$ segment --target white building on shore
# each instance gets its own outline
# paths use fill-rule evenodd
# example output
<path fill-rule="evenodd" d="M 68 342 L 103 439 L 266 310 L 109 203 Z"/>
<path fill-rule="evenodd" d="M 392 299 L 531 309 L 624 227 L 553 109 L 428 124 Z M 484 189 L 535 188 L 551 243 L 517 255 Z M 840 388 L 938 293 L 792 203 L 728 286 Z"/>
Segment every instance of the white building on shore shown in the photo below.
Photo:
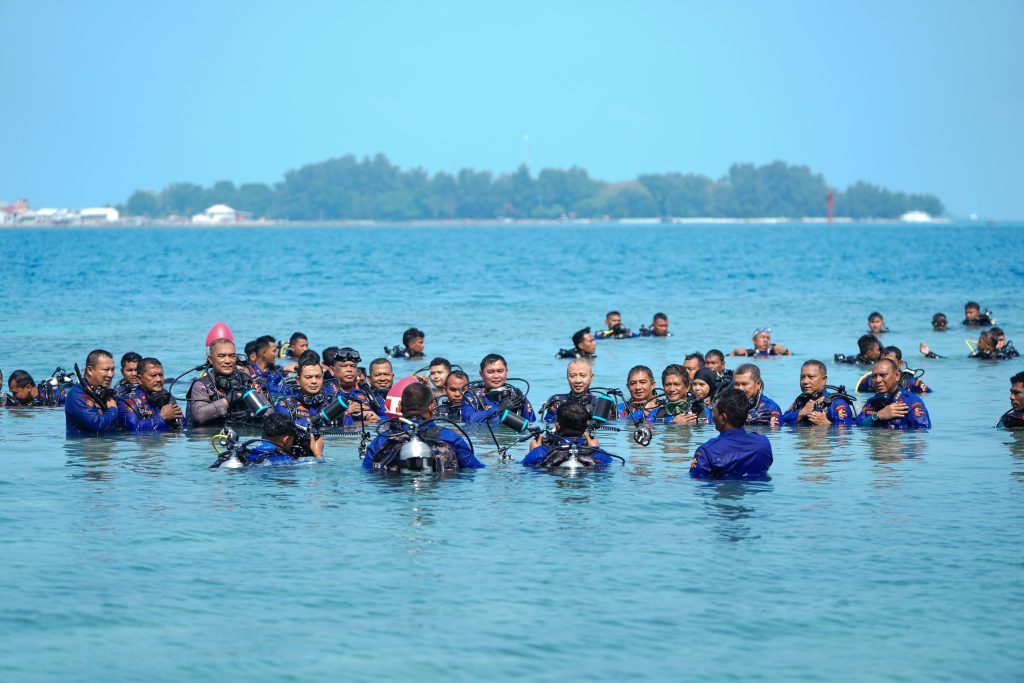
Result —
<path fill-rule="evenodd" d="M 218 225 L 231 224 L 246 220 L 250 217 L 248 213 L 236 210 L 225 204 L 215 204 L 199 214 L 194 215 L 191 220 L 193 224 L 208 225 Z"/>

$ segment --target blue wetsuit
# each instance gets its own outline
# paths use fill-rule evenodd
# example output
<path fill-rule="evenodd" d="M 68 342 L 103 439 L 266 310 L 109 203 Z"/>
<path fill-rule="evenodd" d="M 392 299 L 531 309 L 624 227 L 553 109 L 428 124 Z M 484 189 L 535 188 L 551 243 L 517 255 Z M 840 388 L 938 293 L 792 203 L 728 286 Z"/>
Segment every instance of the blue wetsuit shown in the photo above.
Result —
<path fill-rule="evenodd" d="M 931 389 L 911 372 L 907 371 L 901 371 L 901 383 L 905 382 L 909 390 L 915 394 L 932 393 Z M 871 380 L 872 373 L 868 372 L 857 381 L 856 392 L 867 393 L 874 393 Z"/>
<path fill-rule="evenodd" d="M 581 455 L 588 455 L 596 461 L 595 466 L 602 467 L 612 462 L 612 457 L 600 448 L 594 449 L 587 445 L 584 437 L 558 437 L 559 444 L 567 447 L 573 443 L 578 447 Z M 533 467 L 539 467 L 552 450 L 547 444 L 542 444 L 530 450 L 521 462 L 522 466 Z"/>
<path fill-rule="evenodd" d="M 752 425 L 766 425 L 770 424 L 772 418 L 776 418 L 781 424 L 782 411 L 778 404 L 771 399 L 762 394 L 757 404 L 748 411 L 747 424 Z"/>
<path fill-rule="evenodd" d="M 276 396 L 282 392 L 283 388 L 284 377 L 283 373 L 279 367 L 275 365 L 270 366 L 265 370 L 261 370 L 254 362 L 248 369 L 253 379 L 264 386 L 269 395 Z"/>
<path fill-rule="evenodd" d="M 1020 411 L 1010 410 L 1001 417 L 996 426 L 1000 429 L 1015 430 L 1020 430 L 1024 429 L 1024 411 Z"/>
<path fill-rule="evenodd" d="M 282 449 L 277 444 L 266 440 L 262 439 L 247 446 L 246 445 L 245 459 L 247 464 L 262 464 L 266 463 L 275 464 L 295 462 L 300 459 Z"/>
<path fill-rule="evenodd" d="M 66 397 L 65 407 L 66 425 L 66 435 L 71 436 L 94 435 L 116 432 L 119 428 L 119 416 L 117 408 L 100 408 L 96 401 L 85 393 L 81 386 L 76 385 L 71 388 Z"/>
<path fill-rule="evenodd" d="M 118 399 L 118 407 L 119 419 L 122 429 L 129 432 L 161 432 L 168 431 L 170 427 L 160 414 L 159 409 L 154 408 L 142 388 L 139 387 Z M 180 429 L 180 423 L 176 428 Z"/>
<path fill-rule="evenodd" d="M 429 444 L 431 440 L 443 442 L 453 457 L 446 464 L 445 469 L 477 469 L 486 467 L 476 456 L 465 439 L 449 428 L 413 417 L 415 423 L 427 426 L 419 431 L 420 437 Z M 362 463 L 364 468 L 373 470 L 374 458 L 389 441 L 389 436 L 385 434 L 380 434 L 370 444 L 364 456 Z M 409 432 L 410 426 L 392 419 L 389 423 L 391 430 L 396 433 L 400 431 Z"/>
<path fill-rule="evenodd" d="M 878 427 L 888 429 L 929 429 L 931 425 L 930 417 L 924 403 L 917 397 L 905 389 L 898 388 L 893 395 L 883 394 L 877 394 L 867 401 L 857 421 L 858 426 Z M 908 406 L 908 413 L 902 418 L 890 420 L 881 420 L 877 418 L 877 412 L 890 404 L 890 403 L 902 402 Z"/>
<path fill-rule="evenodd" d="M 765 436 L 738 428 L 724 431 L 717 437 L 711 439 L 696 449 L 689 471 L 691 477 L 717 479 L 766 479 L 773 460 L 771 444 Z"/>
<path fill-rule="evenodd" d="M 487 422 L 494 427 L 500 418 L 498 407 L 500 402 L 489 398 L 485 389 L 481 388 L 471 392 L 467 392 L 463 399 L 461 410 L 462 421 L 468 424 Z M 537 419 L 533 409 L 527 397 L 522 395 L 522 408 L 517 412 L 525 419 L 531 422 Z"/>
<path fill-rule="evenodd" d="M 848 401 L 842 398 L 837 397 L 827 403 L 819 398 L 815 403 L 815 412 L 824 412 L 833 425 L 852 425 L 854 421 L 854 411 Z M 800 396 L 781 417 L 781 424 L 802 425 L 812 424 L 805 418 L 798 421 L 798 415 L 803 403 Z M 823 390 L 821 398 L 833 395 L 827 390 Z M 801 406 L 797 405 L 797 401 L 801 401 Z"/>
<path fill-rule="evenodd" d="M 543 420 L 546 422 L 555 422 L 558 408 L 562 405 L 568 402 L 582 404 L 587 410 L 589 415 L 593 416 L 594 404 L 594 396 L 589 390 L 582 394 L 566 393 L 553 395 L 545 402 L 544 407 Z"/>
<path fill-rule="evenodd" d="M 9 394 L 4 394 L 0 399 L 0 406 L 13 407 L 56 407 L 65 405 L 67 389 L 64 385 L 59 385 L 51 384 L 50 381 L 43 381 L 36 385 L 38 395 L 26 403 L 23 403 L 13 396 Z"/>
<path fill-rule="evenodd" d="M 617 413 L 618 417 L 633 420 L 641 420 L 647 423 L 655 423 L 664 422 L 664 403 L 661 401 L 656 401 L 656 405 L 650 408 L 637 407 L 631 402 L 617 404 Z"/>

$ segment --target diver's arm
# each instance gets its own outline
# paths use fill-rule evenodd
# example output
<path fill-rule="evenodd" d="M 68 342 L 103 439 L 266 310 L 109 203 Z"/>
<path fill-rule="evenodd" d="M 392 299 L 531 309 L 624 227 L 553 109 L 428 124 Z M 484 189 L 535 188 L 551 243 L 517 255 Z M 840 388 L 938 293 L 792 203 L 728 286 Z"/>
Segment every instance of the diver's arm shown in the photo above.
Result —
<path fill-rule="evenodd" d="M 228 410 L 228 400 L 218 395 L 212 397 L 208 386 L 201 382 L 195 380 L 187 396 L 190 402 L 191 419 L 194 426 L 201 426 L 225 418 Z"/>

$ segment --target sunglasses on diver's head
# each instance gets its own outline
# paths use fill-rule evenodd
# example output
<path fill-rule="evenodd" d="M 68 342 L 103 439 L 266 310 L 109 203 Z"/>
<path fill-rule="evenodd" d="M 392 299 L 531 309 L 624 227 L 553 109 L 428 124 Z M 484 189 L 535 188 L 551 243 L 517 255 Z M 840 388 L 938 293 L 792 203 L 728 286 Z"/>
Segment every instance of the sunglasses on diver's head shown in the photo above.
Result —
<path fill-rule="evenodd" d="M 755 329 L 754 334 L 759 334 L 764 333 L 771 334 L 772 332 L 772 328 L 768 327 L 759 327 Z"/>

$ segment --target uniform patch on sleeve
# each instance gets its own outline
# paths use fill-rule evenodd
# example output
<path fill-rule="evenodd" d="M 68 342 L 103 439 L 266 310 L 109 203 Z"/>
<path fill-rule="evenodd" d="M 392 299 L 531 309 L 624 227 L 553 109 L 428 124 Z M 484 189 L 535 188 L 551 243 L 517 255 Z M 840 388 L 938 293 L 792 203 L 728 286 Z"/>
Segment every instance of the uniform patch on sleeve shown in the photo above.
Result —
<path fill-rule="evenodd" d="M 847 413 L 845 405 L 840 405 L 836 407 L 836 414 L 839 419 L 844 420 L 847 418 Z"/>
<path fill-rule="evenodd" d="M 924 411 L 923 407 L 919 404 L 914 406 L 913 414 L 917 417 L 924 417 Z"/>

